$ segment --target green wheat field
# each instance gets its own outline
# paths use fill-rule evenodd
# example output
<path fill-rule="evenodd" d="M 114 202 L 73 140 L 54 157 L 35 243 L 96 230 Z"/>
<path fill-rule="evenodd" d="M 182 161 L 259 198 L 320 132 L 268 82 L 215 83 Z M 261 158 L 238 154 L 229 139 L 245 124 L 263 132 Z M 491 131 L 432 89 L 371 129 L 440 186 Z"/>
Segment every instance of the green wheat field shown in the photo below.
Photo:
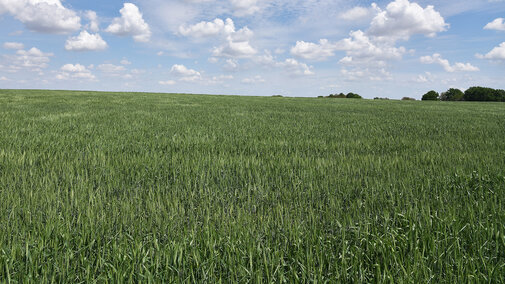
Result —
<path fill-rule="evenodd" d="M 143 282 L 254 283 L 347 283 L 365 282 L 418 283 L 505 283 L 505 103 L 395 101 L 266 97 L 212 96 L 208 95 L 0 90 L 0 283 L 44 282 L 99 283 Z"/>

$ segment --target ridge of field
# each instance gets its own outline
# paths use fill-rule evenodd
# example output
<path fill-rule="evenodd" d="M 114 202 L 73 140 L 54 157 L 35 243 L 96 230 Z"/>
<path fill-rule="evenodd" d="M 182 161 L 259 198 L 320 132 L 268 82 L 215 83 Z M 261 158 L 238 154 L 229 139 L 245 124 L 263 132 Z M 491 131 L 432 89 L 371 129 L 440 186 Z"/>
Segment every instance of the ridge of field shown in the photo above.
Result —
<path fill-rule="evenodd" d="M 110 93 L 23 90 L 0 90 L 0 282 L 277 282 L 399 282 L 422 283 L 505 282 L 505 103 L 424 102 L 187 95 L 176 94 Z"/>

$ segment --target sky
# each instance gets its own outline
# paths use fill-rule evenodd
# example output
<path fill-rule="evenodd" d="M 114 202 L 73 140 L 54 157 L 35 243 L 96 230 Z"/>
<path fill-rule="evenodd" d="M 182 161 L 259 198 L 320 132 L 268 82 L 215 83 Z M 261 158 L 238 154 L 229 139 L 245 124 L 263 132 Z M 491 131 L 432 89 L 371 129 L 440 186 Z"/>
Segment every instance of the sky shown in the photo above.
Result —
<path fill-rule="evenodd" d="M 398 99 L 406 96 L 419 99 L 429 90 L 444 91 L 450 88 L 468 89 L 471 85 L 505 89 L 505 0 L 442 0 L 438 1 L 412 0 L 379 1 L 345 0 L 142 0 L 127 2 L 112 0 L 105 1 L 89 0 L 0 0 L 0 89 L 52 89 L 220 94 L 235 95 L 312 97 L 337 93 L 357 92 L 366 98 L 383 97 Z"/>

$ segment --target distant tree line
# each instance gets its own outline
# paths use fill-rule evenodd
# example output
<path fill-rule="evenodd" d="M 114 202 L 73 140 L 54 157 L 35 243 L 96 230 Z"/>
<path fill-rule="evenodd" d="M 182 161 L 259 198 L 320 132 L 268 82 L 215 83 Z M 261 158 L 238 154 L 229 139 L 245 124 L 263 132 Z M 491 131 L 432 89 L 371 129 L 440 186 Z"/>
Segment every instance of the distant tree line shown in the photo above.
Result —
<path fill-rule="evenodd" d="M 488 88 L 484 87 L 472 87 L 464 92 L 458 89 L 452 88 L 447 91 L 440 94 L 433 90 L 423 95 L 422 100 L 430 100 L 453 101 L 486 101 L 501 102 L 505 102 L 505 90 Z"/>
<path fill-rule="evenodd" d="M 331 95 L 324 97 L 326 96 L 319 96 L 319 98 L 349 98 L 358 99 L 362 99 L 362 96 L 358 95 L 360 94 L 356 94 L 351 92 L 346 95 L 344 93 L 336 94 L 329 94 Z"/>

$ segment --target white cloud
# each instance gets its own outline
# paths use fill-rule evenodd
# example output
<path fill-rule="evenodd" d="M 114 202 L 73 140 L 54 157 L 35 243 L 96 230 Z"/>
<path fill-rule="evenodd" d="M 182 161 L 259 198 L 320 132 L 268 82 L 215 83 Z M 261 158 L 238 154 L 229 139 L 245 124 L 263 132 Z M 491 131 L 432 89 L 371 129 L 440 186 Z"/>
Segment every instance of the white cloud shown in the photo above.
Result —
<path fill-rule="evenodd" d="M 175 85 L 176 83 L 176 81 L 172 80 L 169 80 L 165 81 L 159 81 L 158 83 L 161 85 Z"/>
<path fill-rule="evenodd" d="M 230 2 L 234 10 L 234 14 L 238 16 L 244 16 L 253 14 L 259 11 L 260 11 L 260 7 L 258 5 L 258 0 L 230 0 Z"/>
<path fill-rule="evenodd" d="M 212 78 L 206 80 L 205 84 L 222 84 L 226 81 L 234 79 L 234 76 L 230 75 L 221 75 L 217 76 L 213 76 Z"/>
<path fill-rule="evenodd" d="M 426 83 L 435 81 L 433 79 L 433 78 L 432 74 L 429 72 L 425 72 L 424 74 L 420 74 L 411 81 L 419 83 Z"/>
<path fill-rule="evenodd" d="M 197 38 L 211 37 L 221 35 L 229 35 L 235 32 L 234 22 L 229 18 L 224 21 L 221 19 L 217 18 L 211 22 L 207 22 L 203 21 L 194 25 L 188 26 L 179 26 L 179 33 L 184 36 L 190 37 Z"/>
<path fill-rule="evenodd" d="M 292 58 L 289 58 L 283 61 L 277 61 L 275 57 L 271 55 L 271 53 L 265 50 L 265 54 L 258 56 L 253 57 L 253 62 L 261 66 L 266 69 L 277 68 L 284 69 L 286 73 L 292 76 L 309 75 L 314 75 L 313 67 L 306 64 L 298 61 Z"/>
<path fill-rule="evenodd" d="M 126 70 L 124 66 L 122 66 L 111 64 L 101 64 L 96 68 L 99 70 L 105 73 L 112 73 L 112 74 L 121 72 Z"/>
<path fill-rule="evenodd" d="M 498 18 L 493 21 L 487 24 L 484 28 L 485 29 L 492 30 L 505 31 L 505 19 L 503 18 Z"/>
<path fill-rule="evenodd" d="M 89 21 L 89 24 L 85 26 L 88 29 L 92 32 L 96 32 L 95 33 L 99 31 L 99 23 L 97 14 L 93 11 L 86 11 L 85 15 L 86 17 Z"/>
<path fill-rule="evenodd" d="M 55 77 L 60 80 L 76 79 L 80 79 L 95 80 L 96 78 L 91 72 L 88 68 L 80 64 L 65 64 L 60 68 L 61 72 Z"/>
<path fill-rule="evenodd" d="M 362 78 L 365 76 L 365 72 L 360 70 L 356 70 L 350 71 L 344 68 L 342 69 L 341 70 L 341 75 L 345 77 L 347 81 L 348 80 L 352 81 L 357 80 Z"/>
<path fill-rule="evenodd" d="M 339 18 L 349 21 L 358 21 L 366 19 L 368 19 L 374 14 L 380 12 L 380 10 L 377 5 L 378 4 L 372 3 L 373 4 L 369 7 L 355 7 L 344 12 L 339 15 Z"/>
<path fill-rule="evenodd" d="M 369 30 L 369 34 L 386 40 L 390 40 L 394 41 L 398 39 L 408 40 L 412 35 L 421 34 L 432 37 L 441 32 L 446 31 L 449 25 L 445 23 L 444 18 L 430 5 L 425 8 L 416 3 L 412 3 L 407 0 L 395 0 L 387 5 L 386 10 L 378 13 L 373 19 Z"/>
<path fill-rule="evenodd" d="M 376 43 L 364 33 L 361 30 L 350 32 L 350 37 L 339 41 L 336 45 L 336 49 L 346 51 L 346 56 L 342 61 L 348 63 L 352 62 L 373 61 L 399 59 L 406 53 L 406 49 L 403 47 L 399 47 L 399 48 L 392 46 L 386 42 Z"/>
<path fill-rule="evenodd" d="M 489 52 L 485 55 L 477 54 L 477 58 L 483 59 L 496 60 L 505 60 L 505 42 L 502 42 L 500 45 L 494 48 Z"/>
<path fill-rule="evenodd" d="M 124 3 L 124 7 L 120 10 L 121 16 L 120 18 L 114 18 L 113 22 L 107 27 L 105 31 L 114 34 L 121 36 L 133 36 L 133 39 L 138 42 L 146 42 L 150 40 L 151 34 L 149 25 L 145 22 L 141 13 L 137 6 L 131 3 Z"/>
<path fill-rule="evenodd" d="M 1 78 L 0 76 L 0 81 L 9 81 L 9 79 L 4 76 L 2 76 Z"/>
<path fill-rule="evenodd" d="M 97 51 L 106 49 L 108 47 L 107 43 L 103 40 L 99 34 L 91 34 L 86 31 L 82 31 L 78 36 L 72 37 L 66 40 L 65 49 L 71 51 Z"/>
<path fill-rule="evenodd" d="M 200 76 L 200 72 L 197 71 L 192 69 L 189 69 L 183 65 L 176 64 L 174 65 L 173 65 L 171 69 L 171 73 L 177 76 Z"/>
<path fill-rule="evenodd" d="M 291 58 L 287 58 L 284 62 L 279 62 L 275 65 L 283 68 L 290 74 L 293 75 L 313 75 L 315 74 L 307 64 L 299 62 L 296 60 Z"/>
<path fill-rule="evenodd" d="M 257 53 L 257 50 L 250 45 L 250 40 L 254 34 L 249 28 L 245 27 L 237 31 L 232 20 L 228 18 L 224 21 L 220 19 L 216 19 L 211 22 L 201 22 L 191 26 L 179 26 L 179 34 L 197 39 L 213 37 L 218 37 L 225 42 L 219 46 L 214 48 L 212 52 L 213 56 L 217 57 L 240 58 L 247 58 L 252 56 Z"/>
<path fill-rule="evenodd" d="M 183 65 L 176 64 L 172 66 L 170 73 L 175 76 L 180 78 L 179 79 L 182 81 L 187 81 L 189 82 L 194 81 L 201 80 L 202 77 L 200 72 L 196 71 L 197 70 L 190 69 Z"/>
<path fill-rule="evenodd" d="M 448 60 L 442 58 L 440 54 L 436 53 L 431 56 L 424 56 L 420 58 L 421 63 L 428 64 L 437 64 L 441 65 L 444 69 L 446 71 L 451 73 L 456 72 L 472 72 L 479 71 L 479 68 L 478 68 L 474 66 L 469 63 L 462 63 L 458 62 L 453 65 L 450 64 Z"/>
<path fill-rule="evenodd" d="M 267 81 L 260 76 L 258 75 L 250 78 L 244 78 L 241 82 L 244 84 L 254 84 L 263 83 Z"/>
<path fill-rule="evenodd" d="M 17 50 L 15 55 L 6 55 L 4 56 L 11 65 L 7 67 L 12 71 L 17 71 L 23 69 L 27 69 L 33 71 L 39 71 L 44 68 L 47 68 L 50 61 L 50 57 L 54 55 L 51 53 L 45 53 L 34 47 L 28 50 Z"/>
<path fill-rule="evenodd" d="M 17 50 L 25 48 L 23 43 L 13 42 L 6 42 L 3 44 L 3 48 L 6 49 L 12 49 Z"/>
<path fill-rule="evenodd" d="M 267 67 L 273 67 L 277 64 L 276 60 L 269 51 L 265 51 L 265 54 L 256 56 L 253 59 L 254 62 L 262 66 Z"/>
<path fill-rule="evenodd" d="M 340 72 L 346 81 L 361 81 L 365 80 L 376 81 L 384 81 L 393 79 L 392 75 L 386 69 L 382 68 L 366 68 L 362 69 L 356 68 L 350 70 L 343 67 Z"/>
<path fill-rule="evenodd" d="M 120 61 L 120 64 L 125 65 L 131 65 L 131 62 L 124 58 Z"/>
<path fill-rule="evenodd" d="M 60 68 L 62 71 L 76 73 L 80 72 L 84 72 L 88 70 L 87 69 L 85 66 L 78 64 L 65 64 Z"/>
<path fill-rule="evenodd" d="M 393 78 L 392 74 L 384 68 L 380 68 L 380 69 L 373 71 L 369 77 L 370 80 L 373 81 L 377 81 L 392 80 Z"/>
<path fill-rule="evenodd" d="M 334 56 L 334 51 L 336 50 L 336 46 L 334 44 L 330 44 L 327 39 L 320 39 L 319 44 L 302 41 L 297 41 L 295 46 L 291 48 L 291 54 L 295 56 L 309 60 L 314 60 L 319 61 L 324 60 L 330 57 Z"/>
<path fill-rule="evenodd" d="M 291 49 L 291 54 L 309 60 L 324 60 L 330 57 L 334 56 L 335 51 L 346 51 L 346 56 L 339 63 L 352 64 L 374 61 L 373 62 L 388 60 L 397 60 L 402 58 L 407 51 L 403 46 L 398 48 L 391 45 L 391 43 L 379 41 L 375 42 L 362 31 L 358 30 L 359 31 L 352 31 L 349 38 L 346 38 L 335 43 L 331 43 L 325 39 L 321 39 L 318 44 L 302 41 L 298 41 L 295 46 Z"/>
<path fill-rule="evenodd" d="M 72 32 L 78 30 L 81 26 L 80 21 L 80 17 L 73 11 L 64 7 L 60 1 L 61 0 L 0 0 L 0 14 L 7 12 L 23 23 L 30 30 L 43 33 L 52 33 L 59 34 Z"/>
<path fill-rule="evenodd" d="M 213 56 L 219 57 L 242 58 L 247 58 L 257 53 L 257 50 L 250 45 L 249 41 L 239 41 L 227 40 L 227 43 L 219 47 L 213 48 Z"/>

